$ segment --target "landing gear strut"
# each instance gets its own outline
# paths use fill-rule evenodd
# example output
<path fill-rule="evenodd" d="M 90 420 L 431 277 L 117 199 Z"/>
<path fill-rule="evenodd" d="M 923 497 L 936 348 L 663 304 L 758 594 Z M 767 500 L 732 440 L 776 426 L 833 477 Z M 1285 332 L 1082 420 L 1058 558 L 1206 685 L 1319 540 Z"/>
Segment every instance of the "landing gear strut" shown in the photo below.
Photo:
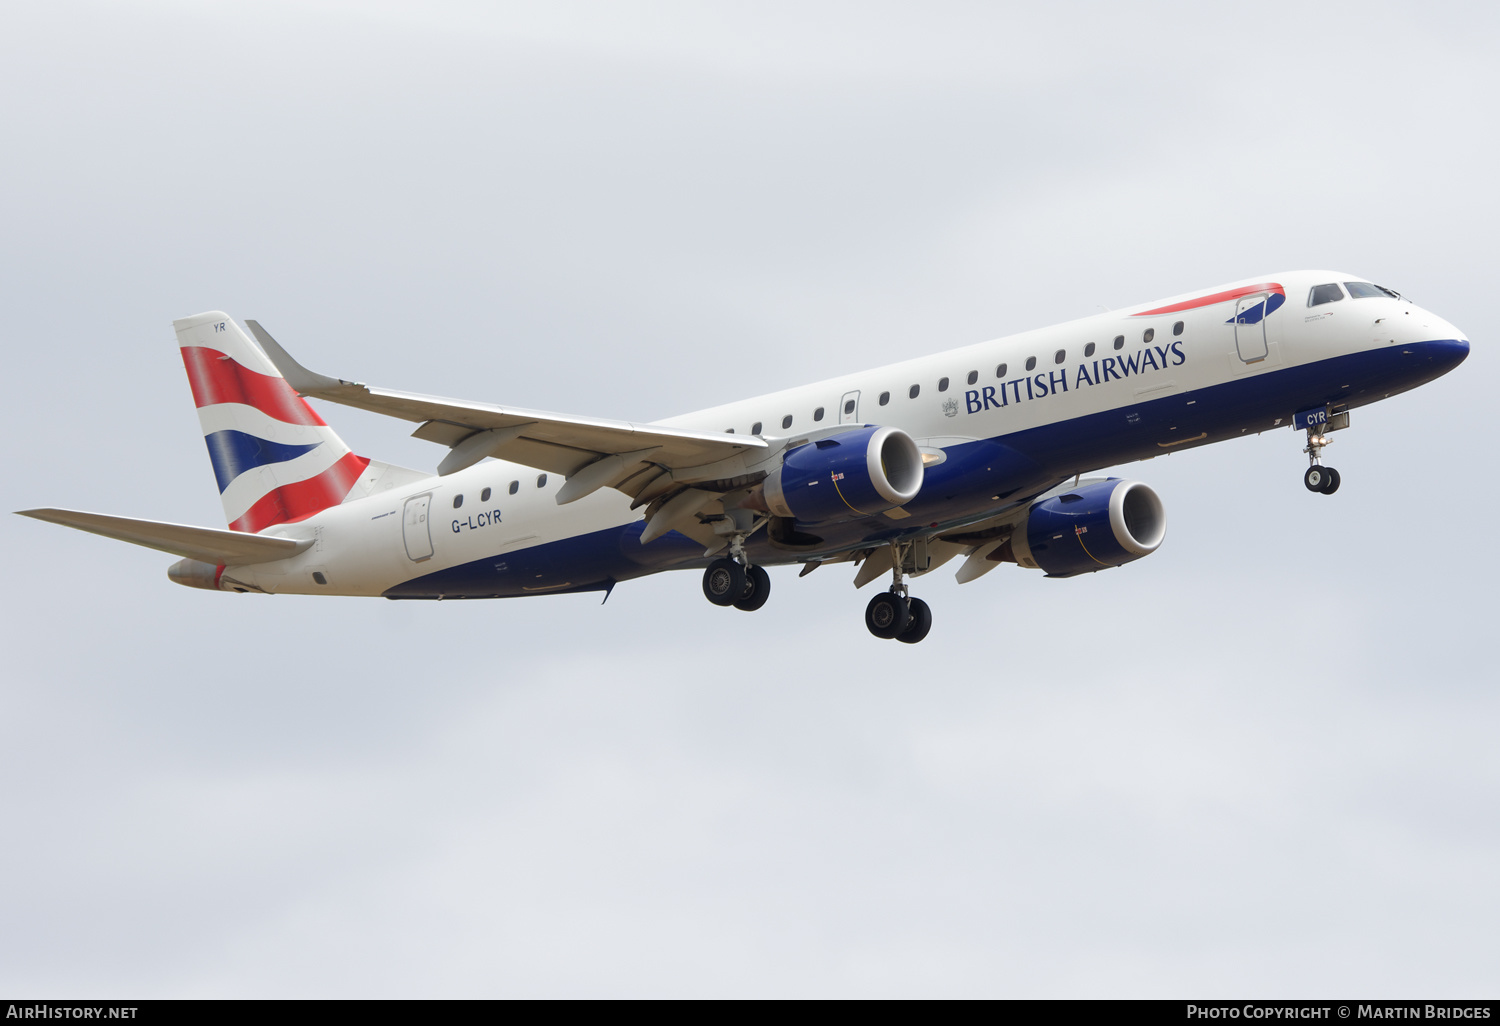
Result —
<path fill-rule="evenodd" d="M 892 543 L 893 583 L 888 591 L 875 596 L 867 606 L 865 617 L 866 626 L 875 637 L 895 640 L 914 645 L 926 637 L 932 626 L 932 616 L 929 605 L 920 599 L 909 597 L 908 590 L 902 579 L 908 562 L 913 560 L 913 543 Z"/>
<path fill-rule="evenodd" d="M 768 600 L 770 589 L 769 575 L 763 568 L 749 564 L 744 549 L 744 536 L 736 533 L 731 539 L 730 556 L 714 559 L 705 570 L 703 577 L 703 592 L 710 602 L 720 606 L 732 606 L 747 612 L 760 609 Z"/>
<path fill-rule="evenodd" d="M 1309 491 L 1330 494 L 1336 492 L 1340 484 L 1340 475 L 1336 469 L 1323 466 L 1321 462 L 1322 451 L 1331 441 L 1319 427 L 1309 426 L 1307 430 L 1308 444 L 1304 451 L 1309 457 L 1309 467 L 1304 476 L 1304 484 Z"/>

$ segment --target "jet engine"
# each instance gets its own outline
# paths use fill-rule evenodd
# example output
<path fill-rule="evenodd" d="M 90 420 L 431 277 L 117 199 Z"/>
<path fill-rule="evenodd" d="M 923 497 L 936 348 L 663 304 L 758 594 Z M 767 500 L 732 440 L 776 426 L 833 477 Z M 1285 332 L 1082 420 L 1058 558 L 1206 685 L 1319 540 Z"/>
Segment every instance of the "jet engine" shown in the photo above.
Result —
<path fill-rule="evenodd" d="M 1068 577 L 1118 566 L 1149 554 L 1158 548 L 1165 535 L 1166 519 L 1163 505 L 1157 494 L 1145 484 L 1114 478 L 1084 482 L 1078 487 L 1035 503 L 1010 538 L 1010 546 L 1016 562 L 1023 567 L 1040 568 L 1052 577 Z"/>
<path fill-rule="evenodd" d="M 767 476 L 761 488 L 766 509 L 776 516 L 793 518 L 804 523 L 830 522 L 883 513 L 915 498 L 923 483 L 923 461 L 920 449 L 909 435 L 894 427 L 868 426 L 813 441 L 789 451 L 781 465 Z"/>

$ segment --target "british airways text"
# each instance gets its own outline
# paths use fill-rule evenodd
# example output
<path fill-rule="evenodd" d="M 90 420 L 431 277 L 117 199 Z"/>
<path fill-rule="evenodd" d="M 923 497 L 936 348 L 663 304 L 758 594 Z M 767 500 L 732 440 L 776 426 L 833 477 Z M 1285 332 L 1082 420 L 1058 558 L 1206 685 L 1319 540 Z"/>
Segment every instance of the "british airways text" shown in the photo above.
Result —
<path fill-rule="evenodd" d="M 1128 356 L 1108 357 L 1077 365 L 1074 372 L 1073 390 L 1169 367 L 1182 365 L 1186 359 L 1180 339 L 1166 347 L 1150 346 Z M 1068 371 L 1063 369 L 1005 381 L 997 386 L 987 386 L 980 390 L 970 390 L 965 393 L 966 410 L 970 414 L 1070 391 Z"/>

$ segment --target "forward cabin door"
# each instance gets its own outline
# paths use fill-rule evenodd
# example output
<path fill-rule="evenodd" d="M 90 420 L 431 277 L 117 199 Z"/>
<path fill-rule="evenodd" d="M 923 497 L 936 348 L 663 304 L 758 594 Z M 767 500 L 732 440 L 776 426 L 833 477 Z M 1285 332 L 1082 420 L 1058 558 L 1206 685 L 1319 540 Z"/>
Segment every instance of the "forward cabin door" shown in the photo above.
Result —
<path fill-rule="evenodd" d="M 845 393 L 840 401 L 839 417 L 838 424 L 856 424 L 860 423 L 858 411 L 860 392 L 856 390 Z"/>
<path fill-rule="evenodd" d="M 1266 311 L 1270 293 L 1259 293 L 1237 299 L 1234 319 L 1236 346 L 1239 357 L 1244 363 L 1254 363 L 1265 359 L 1268 354 L 1266 331 Z"/>
<path fill-rule="evenodd" d="M 426 560 L 433 555 L 433 547 L 431 539 L 429 523 L 429 508 L 432 495 L 429 493 L 406 500 L 403 522 L 403 538 L 408 556 L 413 562 Z"/>

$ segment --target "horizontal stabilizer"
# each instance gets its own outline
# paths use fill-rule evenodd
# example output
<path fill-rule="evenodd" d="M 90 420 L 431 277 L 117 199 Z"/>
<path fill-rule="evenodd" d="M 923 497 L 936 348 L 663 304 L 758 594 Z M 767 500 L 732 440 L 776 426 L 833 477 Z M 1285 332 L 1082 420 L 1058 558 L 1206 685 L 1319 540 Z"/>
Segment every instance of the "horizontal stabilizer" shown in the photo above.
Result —
<path fill-rule="evenodd" d="M 65 526 L 215 565 L 239 565 L 261 563 L 290 557 L 310 547 L 313 540 L 297 540 L 256 535 L 227 530 L 206 528 L 69 510 L 44 508 L 16 512 L 20 515 Z"/>

